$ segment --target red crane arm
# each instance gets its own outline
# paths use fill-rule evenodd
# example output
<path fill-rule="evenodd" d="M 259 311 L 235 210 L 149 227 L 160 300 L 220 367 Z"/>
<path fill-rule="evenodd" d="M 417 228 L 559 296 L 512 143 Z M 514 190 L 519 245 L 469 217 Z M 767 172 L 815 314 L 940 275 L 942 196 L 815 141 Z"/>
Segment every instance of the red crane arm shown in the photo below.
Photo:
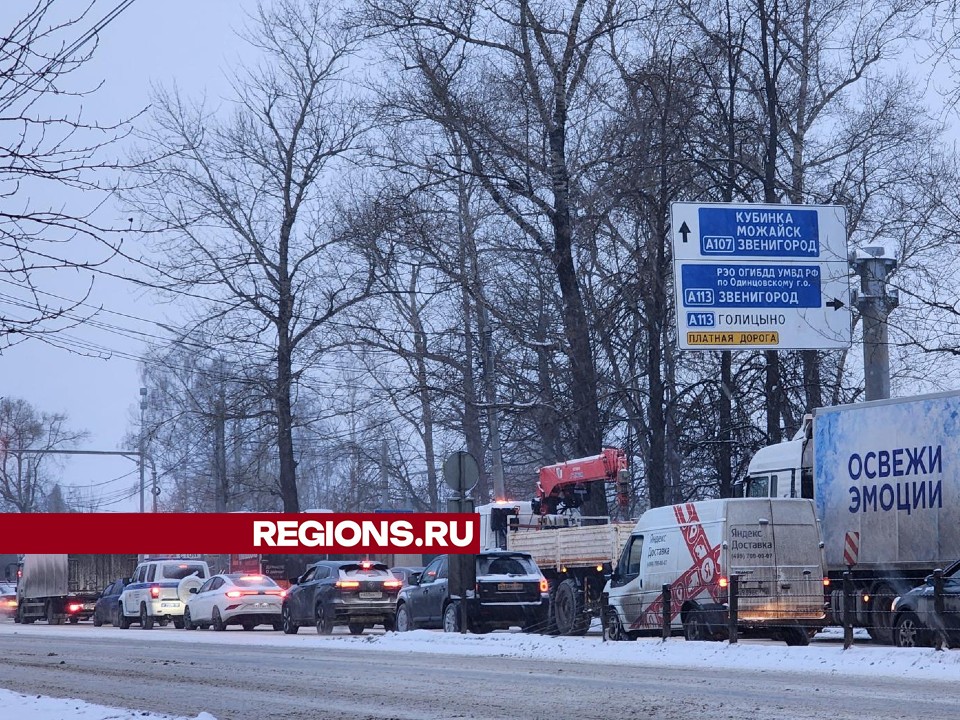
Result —
<path fill-rule="evenodd" d="M 627 462 L 623 450 L 605 447 L 599 455 L 562 462 L 540 468 L 536 498 L 545 498 L 566 486 L 600 481 L 615 482 L 622 481 L 621 472 L 624 476 L 627 471 Z"/>

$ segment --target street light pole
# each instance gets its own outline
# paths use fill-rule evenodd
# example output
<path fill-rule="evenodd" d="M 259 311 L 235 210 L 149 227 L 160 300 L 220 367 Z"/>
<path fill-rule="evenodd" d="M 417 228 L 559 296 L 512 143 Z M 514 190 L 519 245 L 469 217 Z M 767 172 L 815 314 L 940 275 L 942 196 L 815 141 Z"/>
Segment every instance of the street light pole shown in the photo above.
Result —
<path fill-rule="evenodd" d="M 140 387 L 140 423 L 139 446 L 139 509 L 140 513 L 145 513 L 145 448 L 146 444 L 145 431 L 145 417 L 147 389 L 144 387 Z"/>

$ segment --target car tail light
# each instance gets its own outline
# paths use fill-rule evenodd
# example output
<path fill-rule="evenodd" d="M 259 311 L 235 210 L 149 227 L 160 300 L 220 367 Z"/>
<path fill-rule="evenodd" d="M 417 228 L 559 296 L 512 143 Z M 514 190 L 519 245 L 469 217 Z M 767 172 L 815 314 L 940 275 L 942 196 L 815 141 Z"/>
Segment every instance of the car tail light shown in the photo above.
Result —
<path fill-rule="evenodd" d="M 541 578 L 539 582 L 539 588 L 541 593 L 549 593 L 549 581 L 545 578 Z"/>
<path fill-rule="evenodd" d="M 226 592 L 226 597 L 231 598 L 237 598 L 241 597 L 242 593 L 240 591 L 232 590 L 234 591 L 230 591 Z"/>
<path fill-rule="evenodd" d="M 365 570 L 370 569 L 372 565 L 373 564 L 369 561 L 362 561 L 361 564 L 361 568 Z"/>
<path fill-rule="evenodd" d="M 68 612 L 73 613 L 78 612 L 83 609 L 83 604 L 77 604 L 73 603 L 67 606 Z"/>
<path fill-rule="evenodd" d="M 336 582 L 336 587 L 341 588 L 359 588 L 360 585 L 359 581 L 347 580 L 340 580 Z"/>
<path fill-rule="evenodd" d="M 160 597 L 161 588 L 158 586 L 152 586 L 150 589 L 150 593 L 151 597 L 155 599 Z"/>
<path fill-rule="evenodd" d="M 399 589 L 403 585 L 402 581 L 398 580 L 388 580 L 383 583 L 383 586 L 388 589 Z"/>
<path fill-rule="evenodd" d="M 287 591 L 280 589 L 275 590 L 268 590 L 264 591 L 264 594 L 274 596 L 285 597 Z"/>
<path fill-rule="evenodd" d="M 720 577 L 718 583 L 720 588 L 725 590 L 728 586 L 728 579 L 725 577 Z"/>

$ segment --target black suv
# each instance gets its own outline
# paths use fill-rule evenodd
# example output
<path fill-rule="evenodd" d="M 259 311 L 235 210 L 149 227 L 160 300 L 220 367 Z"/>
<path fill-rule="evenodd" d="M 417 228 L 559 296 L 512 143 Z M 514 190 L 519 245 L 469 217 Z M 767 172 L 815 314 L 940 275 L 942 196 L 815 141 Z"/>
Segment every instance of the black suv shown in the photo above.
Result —
<path fill-rule="evenodd" d="M 475 592 L 467 598 L 467 613 L 469 628 L 472 632 L 481 633 L 500 628 L 504 629 L 515 626 L 531 631 L 541 630 L 546 624 L 549 601 L 547 582 L 530 554 L 505 551 L 486 551 L 477 556 L 477 582 Z M 448 590 L 448 556 L 439 556 L 423 570 L 418 580 L 403 588 L 397 602 L 396 629 L 401 632 L 418 628 L 442 628 L 448 632 L 459 632 L 460 625 L 459 597 L 452 597 Z"/>
<path fill-rule="evenodd" d="M 393 630 L 395 604 L 402 582 L 390 572 L 387 565 L 370 561 L 353 560 L 349 561 L 322 561 L 309 566 L 301 576 L 290 579 L 291 585 L 281 607 L 283 633 L 295 634 L 301 626 L 315 625 L 318 633 L 330 635 L 335 625 L 347 625 L 352 634 L 361 635 L 366 628 L 380 623 L 387 630 Z"/>

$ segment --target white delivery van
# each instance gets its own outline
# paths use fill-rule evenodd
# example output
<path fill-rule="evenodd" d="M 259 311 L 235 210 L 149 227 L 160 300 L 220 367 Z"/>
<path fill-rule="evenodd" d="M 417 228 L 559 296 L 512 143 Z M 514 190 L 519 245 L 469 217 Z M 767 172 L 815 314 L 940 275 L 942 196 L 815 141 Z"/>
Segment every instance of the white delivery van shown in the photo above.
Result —
<path fill-rule="evenodd" d="M 608 639 L 633 639 L 642 634 L 660 633 L 663 618 L 662 587 L 671 585 L 671 627 L 689 640 L 723 639 L 727 631 L 729 579 L 735 573 L 739 579 L 739 630 L 757 635 L 778 638 L 792 645 L 807 645 L 810 636 L 825 624 L 823 549 L 813 503 L 804 499 L 742 498 L 703 501 L 652 509 L 641 515 L 604 590 L 603 632 Z"/>

